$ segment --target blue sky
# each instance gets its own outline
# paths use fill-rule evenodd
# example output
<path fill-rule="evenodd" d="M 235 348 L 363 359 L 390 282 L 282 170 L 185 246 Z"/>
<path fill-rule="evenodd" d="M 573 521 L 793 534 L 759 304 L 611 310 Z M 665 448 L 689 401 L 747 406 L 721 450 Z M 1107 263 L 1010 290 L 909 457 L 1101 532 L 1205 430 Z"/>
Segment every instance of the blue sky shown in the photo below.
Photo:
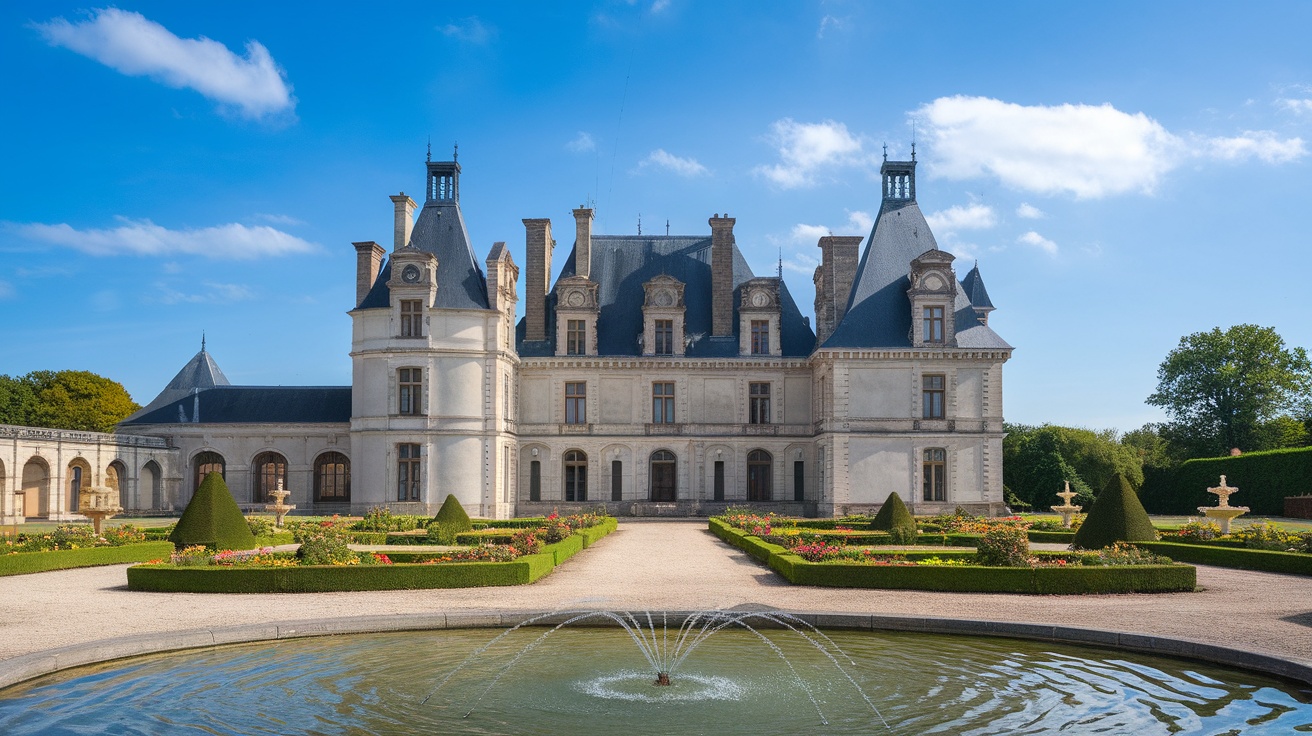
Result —
<path fill-rule="evenodd" d="M 1007 419 L 1127 430 L 1162 417 L 1142 400 L 1155 389 L 1157 365 L 1186 333 L 1246 322 L 1275 327 L 1289 345 L 1312 346 L 1306 290 L 1312 183 L 1312 3 L 879 3 L 639 2 L 507 4 L 429 2 L 371 11 L 353 4 L 225 3 L 6 3 L 0 6 L 0 147 L 0 374 L 73 367 L 119 379 L 140 403 L 148 402 L 207 338 L 211 352 L 234 384 L 348 385 L 355 240 L 391 244 L 391 193 L 422 193 L 425 142 L 442 158 L 459 142 L 464 215 L 479 258 L 500 240 L 523 265 L 523 218 L 551 217 L 559 233 L 572 231 L 570 209 L 593 201 L 601 233 L 665 232 L 703 235 L 714 212 L 735 216 L 737 241 L 757 274 L 772 274 L 781 254 L 790 291 L 809 314 L 818 235 L 867 233 L 877 209 L 880 146 L 901 159 L 918 138 L 918 198 L 942 247 L 957 255 L 959 277 L 976 258 L 997 309 L 990 322 L 1017 350 L 1005 369 Z"/>

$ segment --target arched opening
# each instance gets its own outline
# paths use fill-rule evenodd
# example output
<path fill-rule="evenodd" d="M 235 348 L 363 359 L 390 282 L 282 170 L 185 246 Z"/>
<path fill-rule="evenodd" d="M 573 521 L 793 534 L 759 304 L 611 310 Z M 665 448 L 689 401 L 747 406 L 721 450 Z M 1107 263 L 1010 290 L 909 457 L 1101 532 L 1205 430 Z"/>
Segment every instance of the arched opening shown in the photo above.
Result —
<path fill-rule="evenodd" d="M 581 451 L 573 450 L 565 453 L 563 461 L 564 479 L 564 489 L 565 501 L 587 501 L 587 455 Z"/>
<path fill-rule="evenodd" d="M 149 490 L 150 508 L 155 509 L 164 509 L 164 501 L 162 492 L 161 469 L 155 461 L 150 460 L 142 468 L 140 476 L 140 484 L 142 488 Z"/>
<path fill-rule="evenodd" d="M 120 461 L 116 460 L 108 465 L 105 472 L 105 486 L 109 488 L 116 493 L 120 507 L 124 509 L 135 508 L 129 497 L 126 466 Z"/>
<path fill-rule="evenodd" d="M 649 457 L 651 493 L 650 497 L 653 502 L 674 502 L 677 498 L 676 475 L 677 463 L 676 456 L 668 450 L 658 450 Z"/>
<path fill-rule="evenodd" d="M 350 501 L 350 464 L 345 455 L 339 452 L 331 451 L 323 453 L 316 458 L 314 470 L 314 493 L 316 502 L 337 503 L 346 503 Z"/>
<path fill-rule="evenodd" d="M 749 453 L 747 457 L 747 501 L 772 501 L 772 456 L 768 451 L 758 449 Z"/>
<path fill-rule="evenodd" d="M 80 503 L 80 492 L 94 484 L 90 465 L 84 458 L 76 458 L 68 464 L 67 483 L 68 498 L 67 509 L 71 512 L 78 512 Z"/>
<path fill-rule="evenodd" d="M 270 492 L 277 489 L 281 482 L 286 489 L 286 474 L 287 462 L 285 457 L 275 452 L 264 452 L 257 455 L 252 464 L 252 492 L 251 499 L 253 503 L 265 503 L 271 501 Z"/>
<path fill-rule="evenodd" d="M 49 487 L 50 474 L 49 469 L 45 462 L 38 458 L 32 458 L 24 466 L 22 476 L 22 504 L 24 508 L 23 515 L 27 516 L 48 517 L 50 508 Z"/>
<path fill-rule="evenodd" d="M 0 499 L 2 499 L 3 495 L 6 491 L 6 480 L 5 467 L 3 461 L 0 459 Z M 14 511 L 15 515 L 22 515 L 15 509 Z M 3 513 L 3 509 L 0 509 L 0 513 Z"/>
<path fill-rule="evenodd" d="M 211 451 L 204 451 L 197 454 L 193 460 L 193 486 L 192 490 L 193 495 L 207 475 L 212 472 L 216 472 L 225 477 L 226 464 L 224 459 L 219 453 Z"/>

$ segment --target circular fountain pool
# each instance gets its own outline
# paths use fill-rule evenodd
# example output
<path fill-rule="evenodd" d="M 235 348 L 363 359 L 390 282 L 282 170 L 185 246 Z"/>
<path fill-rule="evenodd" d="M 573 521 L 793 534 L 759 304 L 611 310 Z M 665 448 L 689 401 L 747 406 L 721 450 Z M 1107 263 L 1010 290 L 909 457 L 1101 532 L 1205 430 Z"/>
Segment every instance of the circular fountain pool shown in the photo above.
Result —
<path fill-rule="evenodd" d="M 789 630 L 764 631 L 778 651 L 750 632 L 726 629 L 703 641 L 681 664 L 668 688 L 653 685 L 654 673 L 628 634 L 618 628 L 562 629 L 539 641 L 544 629 L 521 629 L 462 666 L 469 656 L 500 633 L 485 629 L 358 635 L 287 640 L 149 656 L 66 671 L 0 691 L 0 734 L 144 733 L 154 734 L 421 733 L 462 734 L 649 733 L 784 734 L 800 733 L 983 734 L 1103 733 L 1144 735 L 1173 733 L 1286 734 L 1312 730 L 1312 708 L 1299 685 L 1243 671 L 1159 657 L 1019 640 L 902 633 L 827 631 L 841 669 L 820 649 Z"/>

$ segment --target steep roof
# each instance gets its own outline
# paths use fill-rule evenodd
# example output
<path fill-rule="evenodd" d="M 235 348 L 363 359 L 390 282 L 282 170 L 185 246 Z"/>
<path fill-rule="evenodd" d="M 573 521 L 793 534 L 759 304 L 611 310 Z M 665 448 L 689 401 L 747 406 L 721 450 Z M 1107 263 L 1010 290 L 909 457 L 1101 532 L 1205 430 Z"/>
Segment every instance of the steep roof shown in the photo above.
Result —
<path fill-rule="evenodd" d="M 962 288 L 973 306 L 978 309 L 994 309 L 979 271 L 977 262 L 961 283 Z"/>
<path fill-rule="evenodd" d="M 121 425 L 142 425 L 212 423 L 349 423 L 351 414 L 351 387 L 278 387 L 221 385 L 195 391 L 159 406 L 152 405 L 125 420 Z"/>
<path fill-rule="evenodd" d="M 206 349 L 203 340 L 201 350 L 191 358 L 158 395 L 147 405 L 123 421 L 126 423 L 134 421 L 138 418 L 198 391 L 231 384 Z"/>
<path fill-rule="evenodd" d="M 627 236 L 599 235 L 592 238 L 590 279 L 598 284 L 598 354 L 603 355 L 641 355 L 637 340 L 643 329 L 644 283 L 663 273 L 685 283 L 685 335 L 693 339 L 686 352 L 689 357 L 736 357 L 739 353 L 737 306 L 739 302 L 739 286 L 755 276 L 737 247 L 733 247 L 734 337 L 711 337 L 711 238 L 707 236 Z M 786 285 L 781 281 L 781 349 L 784 356 L 807 356 L 814 344 L 814 334 L 802 316 Z M 553 339 L 555 327 L 555 290 L 547 298 L 547 342 L 524 342 L 524 323 L 521 318 L 517 331 L 519 354 L 526 357 L 554 355 Z M 576 275 L 576 250 L 571 250 L 559 278 Z"/>

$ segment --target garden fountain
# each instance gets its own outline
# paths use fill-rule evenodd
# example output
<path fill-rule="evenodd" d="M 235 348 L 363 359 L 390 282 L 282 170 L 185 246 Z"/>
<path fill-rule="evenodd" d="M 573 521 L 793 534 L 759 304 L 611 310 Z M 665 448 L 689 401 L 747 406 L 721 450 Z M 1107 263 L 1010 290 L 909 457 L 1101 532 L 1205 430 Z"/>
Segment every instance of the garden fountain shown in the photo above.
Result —
<path fill-rule="evenodd" d="M 275 513 L 275 527 L 282 527 L 285 515 L 290 511 L 296 509 L 296 505 L 289 505 L 284 502 L 291 491 L 284 489 L 283 481 L 279 478 L 276 489 L 269 491 L 269 495 L 273 500 L 273 502 L 265 505 L 265 510 Z"/>
<path fill-rule="evenodd" d="M 118 491 L 111 488 L 102 486 L 91 486 L 81 490 L 79 494 L 79 504 L 78 513 L 91 519 L 96 537 L 101 536 L 103 520 L 120 514 L 124 510 L 114 501 Z"/>
<path fill-rule="evenodd" d="M 1056 505 L 1050 507 L 1052 510 L 1061 514 L 1062 518 L 1063 527 L 1070 529 L 1072 523 L 1074 514 L 1081 510 L 1082 506 L 1071 504 L 1071 500 L 1079 494 L 1070 490 L 1069 481 L 1065 481 L 1065 490 L 1056 494 L 1058 497 L 1062 498 L 1064 503 L 1060 506 Z"/>
<path fill-rule="evenodd" d="M 1231 520 L 1250 511 L 1248 507 L 1229 506 L 1228 497 L 1240 489 L 1228 486 L 1225 475 L 1220 475 L 1220 486 L 1207 489 L 1209 493 L 1216 494 L 1219 498 L 1218 506 L 1213 507 L 1199 506 L 1199 511 L 1209 519 L 1217 519 L 1222 535 L 1230 534 L 1230 526 Z"/>

